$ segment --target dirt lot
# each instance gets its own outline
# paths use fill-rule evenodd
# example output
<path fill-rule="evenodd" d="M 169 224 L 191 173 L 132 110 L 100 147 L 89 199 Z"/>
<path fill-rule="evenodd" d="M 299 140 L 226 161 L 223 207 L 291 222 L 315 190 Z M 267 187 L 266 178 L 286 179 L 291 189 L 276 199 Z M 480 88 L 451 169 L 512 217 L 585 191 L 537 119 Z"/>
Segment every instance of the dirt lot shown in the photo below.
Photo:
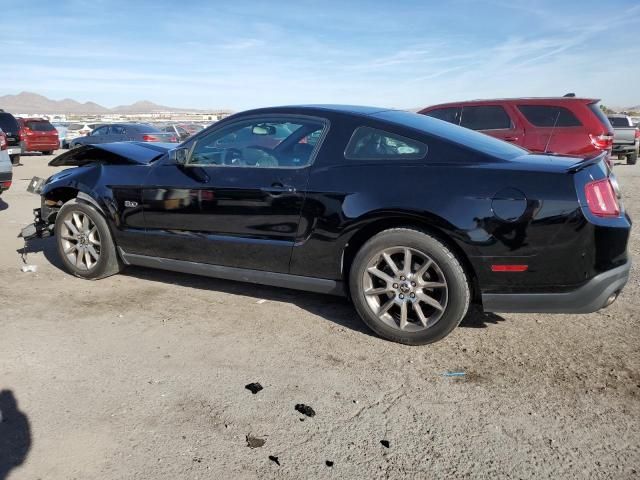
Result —
<path fill-rule="evenodd" d="M 26 460 L 8 474 L 10 479 L 351 478 L 637 478 L 640 471 L 640 272 L 636 266 L 621 298 L 608 310 L 588 315 L 472 315 L 446 340 L 427 347 L 406 347 L 379 339 L 366 330 L 347 301 L 324 296 L 133 268 L 120 275 L 96 282 L 77 279 L 60 270 L 51 239 L 33 242 L 26 261 L 39 267 L 37 273 L 21 273 L 19 229 L 31 221 L 31 210 L 39 205 L 39 198 L 24 191 L 32 175 L 48 176 L 55 170 L 45 165 L 50 157 L 32 155 L 14 170 L 14 186 L 0 197 L 0 385 L 0 405 L 5 420 L 0 425 L 0 480 L 7 469 L 7 450 Z M 640 218 L 640 166 L 621 165 L 616 168 L 631 215 Z M 312 406 L 317 415 L 308 418 L 293 410 L 299 402 Z M 640 265 L 640 244 L 636 228 L 629 248 Z M 248 448 L 247 434 L 267 440 L 261 448 Z M 265 388 L 254 396 L 244 386 L 259 381 Z M 466 372 L 464 377 L 446 377 L 444 372 Z M 18 402 L 17 411 L 10 406 L 12 397 Z"/>

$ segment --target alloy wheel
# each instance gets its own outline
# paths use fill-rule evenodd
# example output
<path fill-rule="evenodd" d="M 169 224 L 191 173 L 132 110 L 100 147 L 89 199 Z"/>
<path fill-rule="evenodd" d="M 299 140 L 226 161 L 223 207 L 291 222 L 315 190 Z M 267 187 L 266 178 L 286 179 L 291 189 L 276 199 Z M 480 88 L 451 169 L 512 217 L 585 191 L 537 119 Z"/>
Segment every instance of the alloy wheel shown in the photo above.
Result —
<path fill-rule="evenodd" d="M 372 257 L 363 274 L 364 295 L 368 306 L 379 319 L 391 327 L 404 331 L 421 331 L 433 326 L 441 317 L 446 309 L 448 300 L 448 286 L 442 270 L 433 258 L 421 251 L 407 247 L 397 246 L 382 250 Z"/>
<path fill-rule="evenodd" d="M 101 249 L 101 243 L 98 228 L 88 215 L 83 212 L 75 210 L 68 213 L 63 222 L 61 233 L 61 239 L 63 251 L 70 263 L 80 270 L 88 271 L 95 267 L 100 259 Z"/>

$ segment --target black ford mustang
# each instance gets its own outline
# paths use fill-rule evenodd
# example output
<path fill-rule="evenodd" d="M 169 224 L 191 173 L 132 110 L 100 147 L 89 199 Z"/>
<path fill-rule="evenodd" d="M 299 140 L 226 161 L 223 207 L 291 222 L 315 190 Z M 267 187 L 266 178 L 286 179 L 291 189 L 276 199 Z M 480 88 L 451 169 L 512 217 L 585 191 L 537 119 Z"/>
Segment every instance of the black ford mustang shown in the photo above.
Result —
<path fill-rule="evenodd" d="M 43 199 L 34 224 L 22 231 L 25 238 L 55 234 L 60 255 L 69 272 L 93 280 L 117 273 L 129 264 L 340 295 L 349 295 L 365 323 L 384 338 L 409 344 L 423 344 L 442 339 L 458 325 L 472 301 L 493 312 L 593 312 L 611 303 L 626 284 L 630 263 L 626 252 L 631 223 L 621 204 L 617 184 L 602 156 L 589 160 L 570 157 L 535 155 L 494 138 L 424 116 L 405 112 L 361 107 L 329 106 L 302 106 L 260 109 L 237 114 L 206 129 L 179 146 L 130 142 L 80 147 L 55 158 L 50 164 L 75 166 L 33 185 Z"/>

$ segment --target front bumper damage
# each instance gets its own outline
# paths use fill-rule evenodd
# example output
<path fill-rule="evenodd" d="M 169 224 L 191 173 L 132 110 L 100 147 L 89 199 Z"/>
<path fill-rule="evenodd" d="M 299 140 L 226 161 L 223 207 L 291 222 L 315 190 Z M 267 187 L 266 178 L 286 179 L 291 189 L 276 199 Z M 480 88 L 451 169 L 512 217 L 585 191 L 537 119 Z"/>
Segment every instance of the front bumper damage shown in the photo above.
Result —
<path fill-rule="evenodd" d="M 35 222 L 23 228 L 18 236 L 27 240 L 35 238 L 45 238 L 53 235 L 53 231 L 55 224 L 55 218 L 59 209 L 59 205 L 48 205 L 44 198 L 41 196 L 41 207 L 33 210 Z M 38 177 L 33 177 L 27 188 L 28 192 L 40 195 L 45 180 Z"/>

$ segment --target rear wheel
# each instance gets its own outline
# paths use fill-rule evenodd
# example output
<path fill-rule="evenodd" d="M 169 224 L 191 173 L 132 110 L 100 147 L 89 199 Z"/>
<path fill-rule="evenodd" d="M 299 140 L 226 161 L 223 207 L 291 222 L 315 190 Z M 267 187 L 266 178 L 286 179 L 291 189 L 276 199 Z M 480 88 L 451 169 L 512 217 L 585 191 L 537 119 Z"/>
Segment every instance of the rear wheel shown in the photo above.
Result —
<path fill-rule="evenodd" d="M 51 150 L 47 151 L 43 151 L 42 154 L 45 155 L 52 155 L 53 153 L 53 151 Z"/>
<path fill-rule="evenodd" d="M 56 218 L 55 229 L 58 251 L 66 269 L 72 274 L 85 279 L 100 279 L 117 273 L 122 270 L 122 265 L 105 219 L 96 209 L 89 205 L 72 200 L 60 209 Z"/>
<path fill-rule="evenodd" d="M 405 344 L 420 345 L 431 343 L 444 338 L 459 324 L 468 309 L 470 298 L 469 284 L 463 268 L 455 256 L 442 242 L 427 234 L 413 229 L 397 228 L 381 232 L 368 241 L 356 255 L 350 274 L 350 291 L 356 309 L 363 320 L 371 329 L 384 338 Z"/>
<path fill-rule="evenodd" d="M 637 150 L 632 153 L 633 154 L 627 155 L 627 164 L 631 165 L 635 165 L 637 162 L 638 156 L 638 152 Z"/>
<path fill-rule="evenodd" d="M 11 155 L 10 158 L 12 165 L 20 165 L 20 155 Z"/>

